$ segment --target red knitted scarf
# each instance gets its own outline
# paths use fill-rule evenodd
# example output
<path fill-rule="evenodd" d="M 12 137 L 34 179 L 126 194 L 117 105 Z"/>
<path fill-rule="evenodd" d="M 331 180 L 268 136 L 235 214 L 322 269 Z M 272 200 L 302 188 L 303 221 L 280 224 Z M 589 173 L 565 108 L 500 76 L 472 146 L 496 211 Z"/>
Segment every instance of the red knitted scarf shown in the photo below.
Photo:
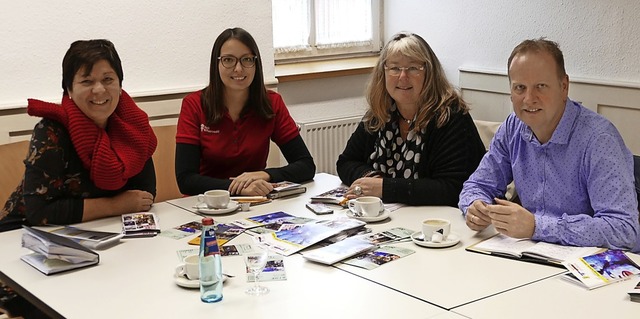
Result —
<path fill-rule="evenodd" d="M 133 99 L 123 90 L 119 102 L 114 112 L 109 118 L 106 130 L 99 127 L 81 111 L 67 95 L 63 96 L 61 105 L 28 98 L 28 106 L 27 111 L 29 115 L 42 117 L 54 120 L 63 124 L 68 131 L 75 149 L 79 156 L 84 166 L 90 173 L 90 178 L 98 188 L 109 190 L 117 190 L 123 187 L 129 179 L 141 172 L 145 164 L 155 151 L 157 144 L 157 140 L 149 123 L 147 114 L 138 107 Z"/>

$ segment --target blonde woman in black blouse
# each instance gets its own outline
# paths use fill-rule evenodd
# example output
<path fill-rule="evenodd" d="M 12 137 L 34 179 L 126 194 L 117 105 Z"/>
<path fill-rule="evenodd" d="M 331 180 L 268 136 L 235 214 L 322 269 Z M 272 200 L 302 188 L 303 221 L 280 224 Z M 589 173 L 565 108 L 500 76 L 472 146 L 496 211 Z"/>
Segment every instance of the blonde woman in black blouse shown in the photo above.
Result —
<path fill-rule="evenodd" d="M 385 202 L 397 202 L 412 205 L 443 205 L 456 206 L 463 183 L 476 168 L 485 152 L 485 148 L 469 113 L 467 105 L 446 78 L 440 62 L 426 41 L 418 35 L 404 32 L 393 36 L 383 49 L 375 67 L 366 92 L 369 108 L 358 127 L 349 140 L 337 163 L 337 170 L 342 182 L 351 186 L 346 197 L 373 196 L 381 198 Z"/>

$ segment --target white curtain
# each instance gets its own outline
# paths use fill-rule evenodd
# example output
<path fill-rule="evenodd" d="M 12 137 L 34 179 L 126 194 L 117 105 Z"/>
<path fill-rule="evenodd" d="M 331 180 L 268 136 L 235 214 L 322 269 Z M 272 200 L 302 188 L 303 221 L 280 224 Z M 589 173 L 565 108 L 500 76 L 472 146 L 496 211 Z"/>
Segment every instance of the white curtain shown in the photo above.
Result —
<path fill-rule="evenodd" d="M 372 17 L 371 0 L 273 0 L 274 47 L 277 53 L 309 50 L 313 45 L 321 49 L 328 48 L 363 46 L 372 44 Z"/>

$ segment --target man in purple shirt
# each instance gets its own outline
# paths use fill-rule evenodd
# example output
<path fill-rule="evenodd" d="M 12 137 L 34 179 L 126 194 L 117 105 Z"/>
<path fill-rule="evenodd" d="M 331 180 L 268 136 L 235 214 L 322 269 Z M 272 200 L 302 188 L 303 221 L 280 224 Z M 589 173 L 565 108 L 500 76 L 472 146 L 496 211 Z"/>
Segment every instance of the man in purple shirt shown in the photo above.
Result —
<path fill-rule="evenodd" d="M 459 203 L 469 228 L 479 231 L 493 223 L 497 231 L 511 237 L 578 246 L 595 246 L 619 249 L 633 249 L 639 232 L 638 209 L 633 173 L 633 156 L 624 143 L 617 129 L 605 118 L 568 98 L 569 80 L 564 68 L 563 56 L 557 43 L 543 39 L 525 40 L 513 50 L 507 64 L 513 111 L 499 128 L 491 143 L 490 148 L 477 169 L 464 184 Z M 500 199 L 505 193 L 507 185 L 514 180 L 521 204 Z"/>

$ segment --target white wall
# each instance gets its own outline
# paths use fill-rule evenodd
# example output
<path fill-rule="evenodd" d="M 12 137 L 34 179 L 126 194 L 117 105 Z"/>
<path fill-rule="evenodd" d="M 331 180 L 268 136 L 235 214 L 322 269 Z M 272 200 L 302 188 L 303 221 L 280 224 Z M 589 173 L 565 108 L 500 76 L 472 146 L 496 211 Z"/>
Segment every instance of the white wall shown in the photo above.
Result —
<path fill-rule="evenodd" d="M 640 1 L 628 0 L 576 0 L 572 1 L 542 0 L 529 1 L 521 0 L 401 0 L 386 0 L 385 5 L 385 23 L 384 28 L 385 40 L 398 31 L 405 30 L 420 34 L 427 40 L 444 65 L 447 75 L 452 83 L 458 84 L 458 68 L 462 66 L 506 71 L 506 62 L 513 47 L 524 39 L 544 36 L 559 43 L 565 55 L 565 66 L 570 77 L 640 83 L 640 12 Z"/>
<path fill-rule="evenodd" d="M 0 36 L 2 40 L 0 56 L 0 109 L 26 105 L 26 98 L 35 98 L 59 102 L 61 95 L 61 65 L 62 59 L 71 42 L 79 39 L 106 38 L 114 43 L 123 62 L 124 74 L 123 88 L 133 96 L 145 95 L 149 93 L 182 92 L 204 87 L 208 82 L 208 78 L 211 50 L 216 37 L 227 27 L 243 27 L 254 36 L 261 51 L 266 82 L 275 82 L 273 56 L 271 10 L 271 1 L 229 0 L 195 0 L 185 1 L 163 0 L 115 0 L 109 1 L 57 0 L 53 1 L 4 1 L 0 10 Z"/>

